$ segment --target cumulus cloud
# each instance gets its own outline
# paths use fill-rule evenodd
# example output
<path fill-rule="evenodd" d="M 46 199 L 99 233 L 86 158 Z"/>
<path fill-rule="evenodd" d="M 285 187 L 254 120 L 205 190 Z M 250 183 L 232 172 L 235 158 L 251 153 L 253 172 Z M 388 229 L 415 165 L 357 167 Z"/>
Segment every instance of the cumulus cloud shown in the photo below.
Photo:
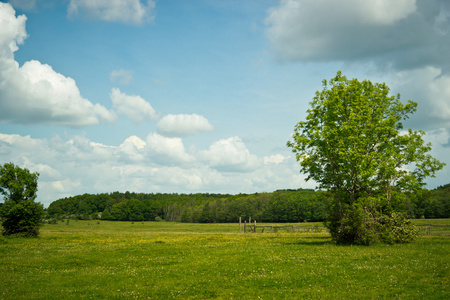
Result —
<path fill-rule="evenodd" d="M 140 25 L 146 22 L 150 22 L 154 19 L 153 12 L 155 5 L 154 0 L 148 0 L 145 5 L 139 0 L 94 0 L 96 1 L 88 0 L 71 0 L 68 9 L 68 13 L 69 17 L 80 16 L 110 22 L 117 22 L 135 25 Z"/>
<path fill-rule="evenodd" d="M 450 129 L 441 128 L 439 129 L 430 131 L 425 135 L 424 139 L 426 142 L 430 142 L 437 147 L 436 148 L 435 150 L 433 147 L 432 151 L 437 151 L 432 155 L 438 156 L 443 153 L 439 153 L 439 149 L 446 149 L 450 148 Z M 450 166 L 447 166 L 448 169 Z M 450 178 L 450 177 L 447 176 L 447 178 Z"/>
<path fill-rule="evenodd" d="M 50 188 L 60 193 L 64 193 L 69 190 L 73 190 L 81 187 L 81 180 L 72 181 L 68 179 L 65 180 L 59 180 L 48 183 L 49 182 L 44 182 L 43 184 L 45 188 Z"/>
<path fill-rule="evenodd" d="M 305 0 L 282 0 L 278 6 L 270 10 L 266 19 L 267 28 L 266 33 L 278 58 L 284 61 L 323 62 L 343 62 L 346 67 L 360 65 L 367 67 L 363 72 L 370 73 L 374 70 L 381 71 L 383 78 L 395 93 L 400 92 L 405 102 L 408 98 L 419 103 L 418 111 L 408 122 L 412 128 L 430 130 L 428 129 L 443 127 L 450 128 L 449 107 L 450 62 L 448 54 L 450 50 L 450 2 L 441 0 L 403 0 L 397 1 L 381 0 L 377 1 L 367 0 L 344 0 L 340 1 L 324 0 L 309 1 Z"/>
<path fill-rule="evenodd" d="M 450 75 L 443 74 L 440 69 L 432 67 L 426 67 L 424 68 L 399 72 L 393 75 L 390 81 L 392 90 L 400 93 L 403 102 L 409 99 L 418 102 L 417 112 L 411 116 L 407 124 L 416 129 L 421 129 L 430 130 L 434 128 L 450 128 Z"/>
<path fill-rule="evenodd" d="M 128 163 L 134 163 L 145 162 L 146 157 L 143 150 L 146 146 L 146 142 L 136 136 L 129 136 L 118 148 L 119 160 Z"/>
<path fill-rule="evenodd" d="M 188 163 L 194 161 L 194 157 L 187 153 L 181 138 L 171 138 L 162 136 L 156 133 L 151 133 L 147 138 L 147 147 L 149 150 L 151 155 L 154 155 L 159 160 L 163 163 L 167 164 Z"/>
<path fill-rule="evenodd" d="M 60 125 L 74 127 L 86 126 L 98 124 L 102 120 L 112 121 L 116 118 L 115 114 L 99 104 L 94 104 L 82 97 L 74 80 L 54 71 L 51 66 L 32 60 L 24 63 L 21 68 L 14 58 L 14 52 L 18 50 L 18 45 L 22 44 L 27 35 L 25 28 L 26 16 L 15 17 L 15 12 L 10 4 L 0 3 L 0 22 L 2 30 L 0 32 L 0 121 L 7 121 L 17 123 L 40 124 Z"/>
<path fill-rule="evenodd" d="M 18 50 L 18 45 L 22 44 L 27 36 L 25 25 L 27 19 L 25 15 L 21 15 L 15 18 L 15 11 L 10 4 L 0 2 L 0 22 L 2 29 L 0 32 L 0 60 L 9 60 L 14 57 L 13 53 Z"/>
<path fill-rule="evenodd" d="M 220 140 L 212 144 L 209 149 L 201 152 L 203 159 L 207 161 L 209 165 L 223 171 L 248 171 L 256 169 L 260 166 L 260 160 L 257 156 L 250 154 L 249 150 L 245 146 L 244 142 L 238 137 L 231 137 L 229 138 Z"/>
<path fill-rule="evenodd" d="M 440 66 L 445 65 L 446 71 L 450 67 L 446 53 L 450 53 L 450 41 L 448 37 L 450 33 L 450 5 L 441 0 L 401 0 L 397 1 L 383 0 L 376 1 L 368 0 L 344 0 L 340 1 L 326 0 L 309 1 L 305 0 L 282 0 L 279 6 L 270 10 L 266 20 L 267 28 L 267 35 L 277 55 L 281 60 L 302 61 L 364 61 L 369 59 L 383 66 L 392 66 L 399 69 L 415 68 L 427 65 Z"/>
<path fill-rule="evenodd" d="M 133 145 L 136 149 L 141 149 L 145 148 L 146 144 L 143 140 L 136 136 L 131 136 L 127 138 L 121 146 L 123 146 L 127 144 Z"/>
<path fill-rule="evenodd" d="M 44 180 L 52 180 L 57 179 L 61 176 L 60 172 L 56 170 L 52 167 L 46 164 L 38 163 L 32 161 L 28 158 L 24 158 L 24 167 L 28 169 L 37 171 L 39 174 L 39 178 L 43 179 Z"/>
<path fill-rule="evenodd" d="M 157 127 L 158 132 L 168 136 L 176 136 L 180 137 L 197 134 L 206 131 L 212 131 L 213 127 L 206 118 L 200 115 L 194 114 L 188 115 L 184 114 L 174 115 L 170 114 L 165 116 L 158 122 Z"/>
<path fill-rule="evenodd" d="M 123 93 L 117 88 L 113 88 L 111 92 L 110 97 L 112 101 L 114 107 L 118 113 L 124 115 L 134 122 L 138 124 L 144 121 L 150 121 L 158 119 L 158 115 L 151 105 L 141 97 L 136 95 L 127 95 Z"/>
<path fill-rule="evenodd" d="M 433 187 L 434 186 L 443 185 L 448 184 L 448 180 L 450 177 L 450 156 L 448 155 L 450 147 L 450 129 L 446 128 L 441 128 L 439 129 L 427 131 L 423 141 L 432 143 L 432 149 L 429 154 L 438 159 L 442 162 L 447 163 L 443 170 L 437 172 L 436 178 L 428 178 L 427 183 Z"/>
<path fill-rule="evenodd" d="M 126 85 L 130 83 L 133 79 L 133 72 L 129 70 L 119 69 L 120 70 L 115 70 L 111 72 L 110 77 L 110 81 L 113 82 L 117 82 L 122 85 Z"/>

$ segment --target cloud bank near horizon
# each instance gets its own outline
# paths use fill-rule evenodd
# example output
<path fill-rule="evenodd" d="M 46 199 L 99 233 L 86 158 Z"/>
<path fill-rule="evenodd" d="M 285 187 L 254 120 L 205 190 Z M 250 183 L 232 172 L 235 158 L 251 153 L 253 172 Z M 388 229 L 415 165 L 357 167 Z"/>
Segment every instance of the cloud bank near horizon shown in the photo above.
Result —
<path fill-rule="evenodd" d="M 94 142 L 83 136 L 72 136 L 64 139 L 58 136 L 47 139 L 35 139 L 28 136 L 0 134 L 0 161 L 8 159 L 39 174 L 39 200 L 46 204 L 61 198 L 86 192 L 95 193 L 119 191 L 154 192 L 215 192 L 230 193 L 253 192 L 260 190 L 272 191 L 281 188 L 294 188 L 299 186 L 313 188 L 315 183 L 303 184 L 304 176 L 298 173 L 297 164 L 292 157 L 285 157 L 280 154 L 270 157 L 259 157 L 250 153 L 238 136 L 214 142 L 207 150 L 195 151 L 186 149 L 181 139 L 165 137 L 152 132 L 143 140 L 136 136 L 130 136 L 118 146 L 106 145 Z M 33 153 L 28 152 L 30 147 L 34 148 Z"/>

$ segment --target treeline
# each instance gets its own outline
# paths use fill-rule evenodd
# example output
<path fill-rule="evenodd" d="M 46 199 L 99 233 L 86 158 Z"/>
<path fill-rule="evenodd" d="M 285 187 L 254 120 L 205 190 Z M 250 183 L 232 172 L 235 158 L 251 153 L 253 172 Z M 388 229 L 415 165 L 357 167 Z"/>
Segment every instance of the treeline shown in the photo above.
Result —
<path fill-rule="evenodd" d="M 415 194 L 407 195 L 405 200 L 401 207 L 401 209 L 405 212 L 412 218 L 424 218 L 428 219 L 439 218 L 450 218 L 450 184 L 447 184 L 432 190 L 425 189 Z"/>
<path fill-rule="evenodd" d="M 281 190 L 270 193 L 240 194 L 239 195 L 198 193 L 199 194 L 151 194 L 128 192 L 123 193 L 117 192 L 92 195 L 86 194 L 57 200 L 48 207 L 47 212 L 50 218 L 67 217 L 81 219 L 97 219 L 127 221 L 166 221 L 204 223 L 235 222 L 241 217 L 245 219 L 251 218 L 261 222 L 312 222 L 325 220 L 326 214 L 326 197 L 324 192 L 300 189 L 298 190 Z M 450 218 L 450 183 L 433 190 L 424 190 L 418 193 L 406 195 L 398 208 L 406 213 L 411 218 Z"/>
<path fill-rule="evenodd" d="M 80 219 L 97 219 L 127 221 L 164 221 L 204 223 L 235 222 L 241 217 L 245 219 L 251 218 L 263 222 L 290 222 L 321 221 L 325 220 L 325 205 L 320 193 L 309 190 L 299 190 L 282 190 L 270 193 L 241 194 L 237 195 L 221 194 L 160 194 L 151 194 L 128 192 L 123 193 L 117 192 L 92 195 L 86 194 L 60 199 L 50 204 L 47 210 L 49 217 L 68 217 Z"/>

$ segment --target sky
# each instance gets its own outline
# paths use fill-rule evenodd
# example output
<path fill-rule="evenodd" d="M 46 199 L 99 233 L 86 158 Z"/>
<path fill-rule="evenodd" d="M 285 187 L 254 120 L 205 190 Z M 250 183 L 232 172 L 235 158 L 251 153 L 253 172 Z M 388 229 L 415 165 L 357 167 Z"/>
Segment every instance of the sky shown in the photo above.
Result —
<path fill-rule="evenodd" d="M 278 189 L 316 188 L 317 183 L 305 180 L 295 156 L 286 145 L 297 123 L 303 120 L 316 91 L 322 89 L 322 79 L 332 79 L 339 69 L 348 77 L 387 83 L 393 95 L 400 93 L 402 102 L 412 100 L 418 103 L 418 111 L 405 123 L 405 127 L 427 132 L 424 139 L 433 144 L 432 155 L 448 165 L 427 181 L 430 189 L 450 182 L 450 2 L 445 0 L 280 0 L 185 0 L 13 0 L 0 2 L 0 163 L 12 162 L 39 174 L 37 201 L 47 206 L 56 199 L 87 193 L 132 192 L 155 193 L 240 193 L 271 192 Z"/>

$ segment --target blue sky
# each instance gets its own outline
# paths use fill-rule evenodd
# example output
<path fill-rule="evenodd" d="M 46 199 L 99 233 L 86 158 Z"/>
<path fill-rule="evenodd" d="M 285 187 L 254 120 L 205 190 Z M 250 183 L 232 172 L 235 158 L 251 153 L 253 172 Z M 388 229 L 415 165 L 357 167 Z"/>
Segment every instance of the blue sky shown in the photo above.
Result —
<path fill-rule="evenodd" d="M 400 0 L 396 1 L 326 0 L 309 1 L 295 0 L 222 1 L 218 0 L 162 1 L 17 0 L 0 3 L 0 158 L 0 162 L 11 162 L 40 173 L 38 200 L 46 205 L 59 198 L 77 194 L 119 191 L 186 193 L 205 192 L 231 193 L 272 191 L 287 188 L 315 188 L 315 182 L 305 182 L 294 156 L 285 145 L 298 121 L 302 120 L 315 91 L 322 89 L 321 80 L 332 78 L 339 69 L 349 77 L 387 83 L 393 93 L 401 93 L 403 103 L 410 99 L 419 103 L 418 111 L 405 125 L 427 131 L 426 140 L 433 143 L 433 155 L 448 165 L 429 181 L 429 189 L 450 182 L 450 4 L 443 0 Z"/>

